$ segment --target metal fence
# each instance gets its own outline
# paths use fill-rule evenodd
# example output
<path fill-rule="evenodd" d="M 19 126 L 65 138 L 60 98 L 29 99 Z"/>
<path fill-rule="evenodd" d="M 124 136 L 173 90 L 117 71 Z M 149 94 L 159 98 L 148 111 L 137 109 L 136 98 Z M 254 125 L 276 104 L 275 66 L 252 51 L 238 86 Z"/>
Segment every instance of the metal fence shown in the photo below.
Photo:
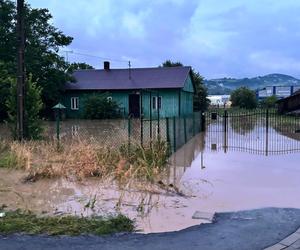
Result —
<path fill-rule="evenodd" d="M 78 138 L 97 141 L 97 142 L 106 146 L 116 147 L 124 143 L 134 143 L 142 145 L 146 145 L 159 138 L 168 142 L 173 152 L 182 146 L 194 136 L 202 130 L 201 125 L 201 112 L 197 112 L 185 117 L 172 117 L 156 119 L 143 118 L 131 118 L 95 120 L 65 120 L 60 122 L 59 131 L 59 136 L 60 140 L 67 142 L 75 138 Z M 53 120 L 48 122 L 44 122 L 44 138 L 47 140 L 56 140 L 56 124 Z"/>
<path fill-rule="evenodd" d="M 206 112 L 205 116 L 207 137 L 207 143 L 211 150 L 223 150 L 226 152 L 230 150 L 239 151 L 243 151 L 252 153 L 269 155 L 293 152 L 300 152 L 300 117 L 296 116 L 282 115 L 278 114 L 276 110 L 255 110 L 251 111 L 245 110 L 236 111 L 224 110 L 222 111 L 212 111 Z"/>
<path fill-rule="evenodd" d="M 183 117 L 175 117 L 156 119 L 140 119 L 141 125 L 140 136 L 139 138 L 142 145 L 145 143 L 149 143 L 151 140 L 159 138 L 168 142 L 173 152 L 175 151 L 186 143 L 194 136 L 203 130 L 201 126 L 201 121 L 202 117 L 201 112 L 196 112 L 191 115 Z M 131 135 L 131 131 L 129 134 Z"/>

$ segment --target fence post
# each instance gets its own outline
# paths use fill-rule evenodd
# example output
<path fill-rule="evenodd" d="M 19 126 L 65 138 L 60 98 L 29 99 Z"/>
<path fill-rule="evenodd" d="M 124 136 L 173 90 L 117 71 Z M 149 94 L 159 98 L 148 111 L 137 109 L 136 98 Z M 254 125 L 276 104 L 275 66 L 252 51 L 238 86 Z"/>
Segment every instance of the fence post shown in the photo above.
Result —
<path fill-rule="evenodd" d="M 140 142 L 142 147 L 143 145 L 143 135 L 144 131 L 143 126 L 143 119 L 141 114 L 140 123 Z"/>
<path fill-rule="evenodd" d="M 157 92 L 157 109 L 158 123 L 158 136 L 160 136 L 160 113 L 161 101 L 159 101 L 159 92 Z"/>
<path fill-rule="evenodd" d="M 170 140 L 169 129 L 169 119 L 167 116 L 166 121 L 166 135 L 167 143 L 170 144 Z"/>
<path fill-rule="evenodd" d="M 185 144 L 187 141 L 187 137 L 186 124 L 186 117 L 184 117 L 184 136 Z"/>
<path fill-rule="evenodd" d="M 149 115 L 150 121 L 150 141 L 152 141 L 152 93 L 150 90 L 150 117 Z"/>
<path fill-rule="evenodd" d="M 227 122 L 228 112 L 226 109 L 224 112 L 224 131 L 226 134 L 227 130 Z"/>
<path fill-rule="evenodd" d="M 266 157 L 268 154 L 268 138 L 269 124 L 269 109 L 267 109 L 266 112 Z"/>
<path fill-rule="evenodd" d="M 201 109 L 200 114 L 200 131 L 203 132 L 205 131 L 205 125 L 206 121 L 205 118 L 205 114 Z"/>
<path fill-rule="evenodd" d="M 196 133 L 195 132 L 195 113 L 193 113 L 192 119 L 193 119 L 192 123 L 193 121 L 193 135 L 194 137 Z"/>
<path fill-rule="evenodd" d="M 176 150 L 176 118 L 174 115 L 173 120 L 173 140 L 174 148 L 173 146 L 174 149 L 174 153 Z"/>
<path fill-rule="evenodd" d="M 131 138 L 131 120 L 129 115 L 127 119 L 128 123 L 128 143 L 130 146 Z"/>
<path fill-rule="evenodd" d="M 228 113 L 226 109 L 224 112 L 224 152 L 227 153 L 227 121 Z"/>

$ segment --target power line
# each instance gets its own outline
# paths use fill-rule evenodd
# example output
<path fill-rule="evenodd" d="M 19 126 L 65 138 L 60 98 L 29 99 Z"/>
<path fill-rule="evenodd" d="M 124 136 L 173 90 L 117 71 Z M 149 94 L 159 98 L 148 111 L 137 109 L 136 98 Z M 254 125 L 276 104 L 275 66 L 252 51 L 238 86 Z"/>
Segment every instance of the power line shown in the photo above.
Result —
<path fill-rule="evenodd" d="M 128 63 L 128 60 L 115 59 L 111 58 L 98 56 L 89 54 L 76 52 L 72 51 L 63 51 L 61 52 L 68 53 L 66 52 L 71 53 L 77 55 L 83 56 L 96 58 L 104 60 L 108 60 L 114 62 L 124 62 Z"/>
<path fill-rule="evenodd" d="M 67 51 L 64 51 L 66 55 L 66 62 L 69 62 L 69 53 L 73 53 L 73 51 L 71 50 Z"/>

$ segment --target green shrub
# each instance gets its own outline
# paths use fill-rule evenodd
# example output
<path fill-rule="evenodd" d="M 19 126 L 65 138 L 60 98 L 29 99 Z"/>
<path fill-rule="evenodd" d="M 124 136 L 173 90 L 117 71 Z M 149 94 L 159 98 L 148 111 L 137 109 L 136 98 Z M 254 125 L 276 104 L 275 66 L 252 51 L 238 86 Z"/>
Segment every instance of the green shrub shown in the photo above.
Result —
<path fill-rule="evenodd" d="M 264 108 L 274 108 L 276 107 L 276 103 L 278 99 L 275 95 L 268 97 L 264 99 L 260 102 L 261 107 Z"/>
<path fill-rule="evenodd" d="M 84 118 L 89 119 L 99 119 L 116 118 L 120 116 L 120 111 L 119 113 L 120 108 L 117 102 L 108 98 L 110 96 L 109 93 L 105 93 L 101 94 L 95 94 L 86 97 L 84 105 L 85 108 L 84 113 Z"/>
<path fill-rule="evenodd" d="M 238 88 L 232 92 L 230 99 L 232 103 L 232 107 L 236 107 L 248 109 L 253 109 L 257 107 L 257 102 L 255 92 L 246 87 L 241 87 L 239 88 Z"/>
<path fill-rule="evenodd" d="M 26 139 L 40 139 L 43 131 L 41 120 L 39 114 L 43 106 L 42 100 L 41 98 L 42 88 L 37 85 L 37 83 L 33 82 L 31 74 L 26 82 L 25 109 L 24 137 Z M 10 88 L 11 93 L 6 103 L 8 109 L 9 123 L 10 123 L 13 136 L 16 140 L 17 136 L 17 86 L 16 81 L 12 81 L 11 84 L 11 90 Z"/>

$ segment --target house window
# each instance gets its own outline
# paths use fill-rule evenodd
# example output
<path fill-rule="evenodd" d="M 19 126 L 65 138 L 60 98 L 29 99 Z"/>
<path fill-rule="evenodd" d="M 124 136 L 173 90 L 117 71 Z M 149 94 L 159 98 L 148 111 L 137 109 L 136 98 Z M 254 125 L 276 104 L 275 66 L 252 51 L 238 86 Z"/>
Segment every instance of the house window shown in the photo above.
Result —
<path fill-rule="evenodd" d="M 71 97 L 71 109 L 74 110 L 78 110 L 79 108 L 79 97 Z"/>
<path fill-rule="evenodd" d="M 156 96 L 152 98 L 152 108 L 155 110 L 159 109 L 157 108 L 161 109 L 162 105 L 162 97 L 160 96 L 158 97 Z"/>

